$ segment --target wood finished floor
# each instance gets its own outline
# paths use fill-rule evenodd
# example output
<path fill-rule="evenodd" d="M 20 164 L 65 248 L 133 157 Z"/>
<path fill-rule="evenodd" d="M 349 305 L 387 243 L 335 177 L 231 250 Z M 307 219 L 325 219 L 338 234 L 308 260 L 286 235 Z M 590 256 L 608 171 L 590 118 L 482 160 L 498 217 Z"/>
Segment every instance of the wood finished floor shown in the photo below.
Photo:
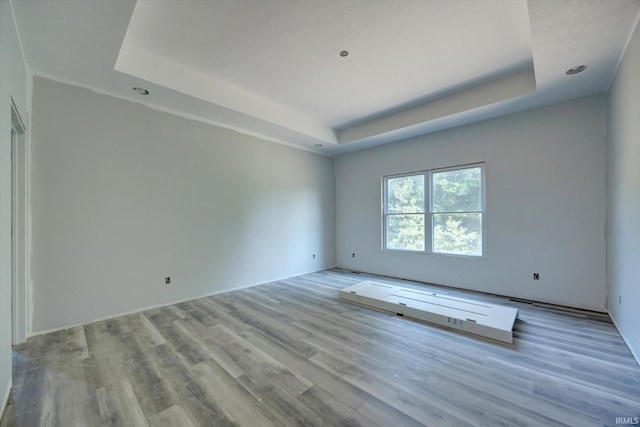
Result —
<path fill-rule="evenodd" d="M 0 426 L 278 426 L 301 425 L 332 426 L 492 426 L 615 426 L 617 417 L 640 417 L 640 370 L 608 316 L 515 302 L 480 294 L 472 295 L 520 308 L 513 345 L 495 342 L 346 303 L 338 299 L 338 289 L 373 277 L 374 281 L 414 286 L 408 282 L 348 273 L 336 269 L 156 309 L 32 338 L 13 350 L 14 390 Z M 437 289 L 457 295 L 469 295 L 460 291 Z"/>

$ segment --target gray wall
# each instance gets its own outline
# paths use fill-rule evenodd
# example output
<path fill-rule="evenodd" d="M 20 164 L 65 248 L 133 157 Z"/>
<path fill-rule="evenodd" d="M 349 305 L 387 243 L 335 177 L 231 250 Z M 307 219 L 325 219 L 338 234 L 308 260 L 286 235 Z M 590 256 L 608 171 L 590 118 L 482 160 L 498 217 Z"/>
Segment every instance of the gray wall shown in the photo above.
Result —
<path fill-rule="evenodd" d="M 34 332 L 86 322 L 110 315 L 315 271 L 335 265 L 335 180 L 333 159 L 156 111 L 143 106 L 41 78 L 34 79 L 32 146 L 32 175 Z M 172 284 L 165 287 L 164 276 L 171 276 Z"/>
<path fill-rule="evenodd" d="M 605 181 L 605 97 L 598 95 L 466 126 L 342 156 L 336 159 L 337 181 L 337 257 L 339 266 L 351 269 L 596 310 L 605 310 L 605 224 L 606 204 Z M 486 161 L 486 256 L 481 259 L 381 251 L 381 178 L 386 175 L 462 164 Z M 540 281 L 532 281 L 533 272 L 540 272 Z"/>
<path fill-rule="evenodd" d="M 607 307 L 637 359 L 640 360 L 640 192 L 640 29 L 637 27 L 627 48 L 614 81 L 607 94 L 607 186 L 608 196 L 607 227 L 607 244 L 608 290 Z"/>
<path fill-rule="evenodd" d="M 11 345 L 12 341 L 11 298 L 12 293 L 11 286 L 11 97 L 15 102 L 23 120 L 27 120 L 27 99 L 26 70 L 13 18 L 10 1 L 1 0 L 0 5 L 0 65 L 1 69 L 0 78 L 0 393 L 0 408 L 6 400 L 11 384 Z"/>

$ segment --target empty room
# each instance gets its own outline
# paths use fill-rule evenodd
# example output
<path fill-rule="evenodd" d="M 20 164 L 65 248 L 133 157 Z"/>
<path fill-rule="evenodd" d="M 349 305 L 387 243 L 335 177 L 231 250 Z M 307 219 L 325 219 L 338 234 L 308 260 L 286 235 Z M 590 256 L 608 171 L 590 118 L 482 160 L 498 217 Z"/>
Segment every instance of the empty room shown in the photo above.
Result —
<path fill-rule="evenodd" d="M 555 426 L 607 426 L 640 424 L 640 0 L 0 0 L 0 388 L 2 404 L 1 426 Z"/>

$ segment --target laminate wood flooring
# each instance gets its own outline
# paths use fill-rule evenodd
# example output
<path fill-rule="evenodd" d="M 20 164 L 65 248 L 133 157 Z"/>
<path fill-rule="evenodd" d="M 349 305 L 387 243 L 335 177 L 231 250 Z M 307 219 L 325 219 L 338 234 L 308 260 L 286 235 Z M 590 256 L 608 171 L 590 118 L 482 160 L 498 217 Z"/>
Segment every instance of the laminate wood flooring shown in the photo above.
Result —
<path fill-rule="evenodd" d="M 0 426 L 30 426 L 326 426 L 615 426 L 621 417 L 640 417 L 640 369 L 607 315 L 538 304 L 521 303 L 486 295 L 333 269 L 112 319 L 31 338 L 13 351 L 13 378 L 14 388 Z M 520 320 L 516 323 L 514 344 L 500 343 L 350 304 L 338 299 L 338 290 L 365 279 L 491 301 L 520 308 Z"/>

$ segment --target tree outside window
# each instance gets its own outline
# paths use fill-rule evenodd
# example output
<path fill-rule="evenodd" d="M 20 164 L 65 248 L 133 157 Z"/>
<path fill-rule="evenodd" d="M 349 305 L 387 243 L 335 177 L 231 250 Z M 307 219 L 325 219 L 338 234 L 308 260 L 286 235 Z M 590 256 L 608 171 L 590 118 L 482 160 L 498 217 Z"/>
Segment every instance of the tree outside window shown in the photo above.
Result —
<path fill-rule="evenodd" d="M 469 166 L 429 171 L 405 175 L 386 177 L 384 181 L 384 249 L 431 253 L 474 256 L 483 256 L 483 230 L 484 200 L 483 165 Z"/>

